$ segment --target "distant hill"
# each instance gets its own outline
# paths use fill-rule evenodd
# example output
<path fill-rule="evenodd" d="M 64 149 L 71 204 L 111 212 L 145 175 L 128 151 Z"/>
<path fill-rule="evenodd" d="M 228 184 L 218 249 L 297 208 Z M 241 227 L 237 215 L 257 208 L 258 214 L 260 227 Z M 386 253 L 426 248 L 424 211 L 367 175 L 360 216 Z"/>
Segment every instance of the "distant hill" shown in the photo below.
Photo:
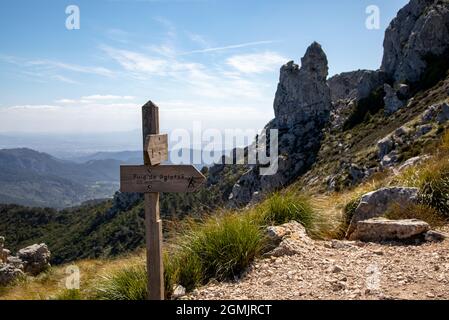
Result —
<path fill-rule="evenodd" d="M 0 150 L 0 203 L 12 203 L 30 206 L 63 208 L 80 204 L 86 201 L 101 198 L 110 198 L 118 188 L 120 160 L 93 160 L 82 164 L 58 159 L 47 154 L 24 148 L 20 149 L 6 149 Z"/>
<path fill-rule="evenodd" d="M 119 152 L 98 152 L 86 155 L 75 157 L 68 158 L 68 160 L 78 163 L 84 163 L 89 161 L 98 160 L 117 160 L 125 164 L 142 164 L 143 160 L 142 151 L 121 151 Z M 184 148 L 178 150 L 178 153 L 182 152 L 183 155 L 188 154 L 190 155 L 188 163 L 193 163 L 193 159 L 202 159 L 202 151 L 197 149 L 192 149 Z M 200 171 L 204 166 L 208 166 L 211 164 L 207 164 L 202 161 L 200 163 L 195 165 Z M 220 158 L 223 154 L 230 152 L 228 151 L 224 151 L 219 153 Z M 173 163 L 171 158 L 166 163 Z M 169 151 L 169 158 L 171 154 Z"/>
<path fill-rule="evenodd" d="M 111 159 L 120 161 L 127 164 L 141 164 L 143 160 L 142 151 L 121 151 L 117 152 L 98 152 L 90 154 L 77 157 L 70 158 L 70 160 L 79 163 L 83 163 L 95 160 L 109 160 Z"/>

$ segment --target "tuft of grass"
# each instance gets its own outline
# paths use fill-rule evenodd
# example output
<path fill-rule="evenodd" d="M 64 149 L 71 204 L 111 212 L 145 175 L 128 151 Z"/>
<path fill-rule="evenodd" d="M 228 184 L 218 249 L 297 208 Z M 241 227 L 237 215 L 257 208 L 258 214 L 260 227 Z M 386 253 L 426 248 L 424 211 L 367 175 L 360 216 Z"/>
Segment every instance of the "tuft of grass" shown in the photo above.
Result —
<path fill-rule="evenodd" d="M 436 210 L 443 215 L 449 217 L 449 158 L 445 157 L 435 157 L 428 161 L 424 165 L 407 169 L 397 178 L 403 184 L 410 187 L 416 187 L 420 189 L 420 197 L 421 203 Z"/>
<path fill-rule="evenodd" d="M 352 219 L 357 208 L 361 201 L 361 196 L 357 196 L 352 199 L 344 206 L 343 213 L 343 222 L 345 226 L 345 229 L 349 226 Z"/>
<path fill-rule="evenodd" d="M 248 267 L 252 260 L 260 254 L 263 250 L 264 236 L 263 231 L 257 222 L 250 214 L 225 213 L 221 216 L 208 218 L 203 224 L 198 227 L 194 227 L 186 233 L 180 243 L 181 252 L 190 256 L 189 260 L 192 260 L 194 271 L 200 262 L 204 280 L 215 279 L 220 280 L 231 279 L 235 276 L 240 274 L 244 269 Z"/>
<path fill-rule="evenodd" d="M 96 298 L 100 300 L 144 300 L 147 296 L 147 274 L 145 266 L 140 264 L 121 269 L 107 276 L 99 283 Z"/>
<path fill-rule="evenodd" d="M 268 198 L 259 208 L 259 215 L 262 220 L 262 224 L 269 225 L 279 225 L 293 221 L 298 221 L 308 230 L 312 229 L 316 216 L 316 215 L 310 203 L 308 198 L 302 195 L 297 195 L 293 192 L 289 192 L 285 194 L 277 193 Z"/>
<path fill-rule="evenodd" d="M 394 220 L 405 219 L 418 219 L 427 222 L 432 228 L 439 227 L 445 224 L 445 219 L 433 208 L 426 205 L 420 204 L 411 204 L 407 206 L 402 206 L 397 204 L 393 204 L 387 211 L 385 214 L 386 218 Z"/>

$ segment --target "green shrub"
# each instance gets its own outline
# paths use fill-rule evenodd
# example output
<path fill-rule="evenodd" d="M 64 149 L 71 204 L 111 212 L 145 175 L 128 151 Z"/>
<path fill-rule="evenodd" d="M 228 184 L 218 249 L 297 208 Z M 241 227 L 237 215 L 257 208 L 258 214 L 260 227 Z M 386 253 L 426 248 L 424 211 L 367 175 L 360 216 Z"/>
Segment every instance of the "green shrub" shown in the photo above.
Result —
<path fill-rule="evenodd" d="M 374 115 L 381 110 L 384 106 L 384 102 L 385 92 L 382 86 L 374 90 L 373 90 L 369 96 L 361 100 L 356 104 L 355 108 L 351 114 L 345 122 L 343 126 L 343 130 L 349 130 L 353 128 L 359 124 L 365 121 L 369 121 L 372 115 Z"/>
<path fill-rule="evenodd" d="M 309 199 L 303 196 L 292 193 L 284 194 L 283 195 L 276 193 L 267 199 L 262 205 L 260 209 L 260 216 L 263 220 L 264 224 L 268 225 L 272 224 L 277 225 L 283 224 L 292 221 L 300 222 L 307 230 L 311 229 L 317 216 L 309 202 Z"/>
<path fill-rule="evenodd" d="M 97 298 L 101 300 L 144 300 L 147 296 L 147 273 L 144 265 L 136 265 L 134 266 L 128 267 L 118 271 L 109 276 L 105 277 L 98 287 L 97 292 Z"/>

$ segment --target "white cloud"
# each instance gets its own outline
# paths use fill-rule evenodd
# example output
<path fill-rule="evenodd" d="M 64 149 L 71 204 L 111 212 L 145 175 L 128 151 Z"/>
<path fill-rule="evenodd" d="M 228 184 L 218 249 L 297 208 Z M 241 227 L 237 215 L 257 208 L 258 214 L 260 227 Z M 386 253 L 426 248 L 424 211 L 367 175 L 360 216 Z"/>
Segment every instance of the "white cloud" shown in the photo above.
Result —
<path fill-rule="evenodd" d="M 58 61 L 48 60 L 29 60 L 24 63 L 24 66 L 35 67 L 40 67 L 54 69 L 58 69 L 75 72 L 80 73 L 91 74 L 109 77 L 113 76 L 114 73 L 110 70 L 106 68 L 102 67 L 92 66 L 85 66 L 74 64 L 66 63 Z"/>
<path fill-rule="evenodd" d="M 126 131 L 136 129 L 141 120 L 140 115 L 140 105 L 129 103 L 93 103 L 89 104 L 71 104 L 63 106 L 55 105 L 28 105 L 0 108 L 0 131 L 5 132 L 66 133 L 75 133 L 90 132 L 92 133 Z"/>
<path fill-rule="evenodd" d="M 85 100 L 92 100 L 96 101 L 109 100 L 132 100 L 136 98 L 132 96 L 127 96 L 109 95 L 105 95 L 95 94 L 97 95 L 84 96 L 80 99 Z"/>
<path fill-rule="evenodd" d="M 274 52 L 265 52 L 263 53 L 247 54 L 235 55 L 227 59 L 226 63 L 238 71 L 244 73 L 261 73 L 266 72 L 273 71 L 288 60 L 288 59 Z"/>
<path fill-rule="evenodd" d="M 195 50 L 183 53 L 182 55 L 187 55 L 197 53 L 205 53 L 218 51 L 222 51 L 247 47 L 256 46 L 275 43 L 277 41 L 267 40 L 265 41 L 250 42 L 244 43 L 231 45 L 216 47 L 207 48 L 198 50 Z"/>
<path fill-rule="evenodd" d="M 167 66 L 167 61 L 163 59 L 149 56 L 133 51 L 116 49 L 108 46 L 103 46 L 102 48 L 108 55 L 122 66 L 126 70 L 135 73 L 143 73 L 156 74 L 163 73 Z"/>

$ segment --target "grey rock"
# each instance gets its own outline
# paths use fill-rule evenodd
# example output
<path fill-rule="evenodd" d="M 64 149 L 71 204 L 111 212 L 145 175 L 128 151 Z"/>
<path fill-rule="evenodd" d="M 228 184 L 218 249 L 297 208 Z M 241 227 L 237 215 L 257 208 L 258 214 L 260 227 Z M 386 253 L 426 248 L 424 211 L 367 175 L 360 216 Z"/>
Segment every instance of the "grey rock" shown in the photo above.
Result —
<path fill-rule="evenodd" d="M 363 195 L 358 206 L 357 207 L 352 218 L 345 237 L 349 238 L 354 231 L 358 222 L 369 219 L 382 216 L 394 204 L 404 207 L 417 202 L 418 198 L 418 188 L 394 187 L 384 188 Z"/>
<path fill-rule="evenodd" d="M 393 137 L 390 135 L 388 135 L 388 136 L 378 141 L 377 145 L 378 149 L 378 153 L 379 157 L 381 160 L 394 149 L 395 145 Z"/>
<path fill-rule="evenodd" d="M 9 256 L 7 260 L 7 263 L 13 266 L 18 269 L 23 270 L 24 270 L 24 266 L 23 261 L 19 258 L 15 256 Z"/>
<path fill-rule="evenodd" d="M 398 95 L 396 90 L 395 90 L 388 84 L 384 84 L 385 98 L 384 96 L 385 110 L 385 115 L 389 115 L 393 114 L 406 105 L 405 101 L 399 99 Z"/>
<path fill-rule="evenodd" d="M 380 166 L 383 168 L 391 167 L 395 165 L 399 160 L 399 156 L 397 151 L 393 150 L 393 151 L 383 157 L 380 163 Z"/>
<path fill-rule="evenodd" d="M 427 124 L 433 121 L 435 121 L 439 123 L 437 124 L 442 124 L 448 121 L 449 119 L 449 106 L 448 102 L 445 102 L 441 103 L 429 106 L 422 114 L 421 117 L 421 124 Z"/>
<path fill-rule="evenodd" d="M 179 285 L 175 285 L 173 291 L 172 295 L 172 299 L 177 299 L 182 297 L 186 295 L 186 290 L 183 286 Z"/>
<path fill-rule="evenodd" d="M 449 235 L 448 235 L 444 233 L 432 230 L 425 232 L 424 237 L 425 241 L 432 242 L 439 242 L 448 239 Z"/>
<path fill-rule="evenodd" d="M 449 119 L 449 105 L 446 103 L 444 103 L 440 105 L 440 111 L 437 116 L 436 119 L 438 123 L 438 124 L 442 124 L 448 121 Z"/>
<path fill-rule="evenodd" d="M 313 240 L 309 238 L 304 227 L 299 223 L 295 221 L 290 222 L 279 226 L 274 226 L 268 227 L 266 231 L 268 239 L 270 240 L 270 248 L 273 249 L 264 255 L 267 257 L 277 257 L 287 255 L 294 255 L 303 252 L 304 248 L 312 244 Z"/>
<path fill-rule="evenodd" d="M 413 238 L 423 234 L 430 230 L 430 226 L 425 222 L 417 219 L 395 220 L 390 220 L 383 218 L 373 218 L 366 220 L 357 222 L 355 230 L 350 236 L 350 240 L 358 240 L 368 242 L 377 242 L 399 240 L 405 240 Z"/>
<path fill-rule="evenodd" d="M 405 81 L 414 82 L 418 80 L 427 66 L 425 58 L 428 54 L 438 55 L 442 55 L 449 46 L 449 4 L 447 1 L 429 0 L 411 0 L 407 5 L 398 12 L 397 16 L 391 23 L 387 29 L 385 34 L 384 45 L 384 54 L 381 69 L 397 81 Z"/>
<path fill-rule="evenodd" d="M 420 163 L 423 161 L 424 161 L 430 157 L 427 155 L 422 155 L 420 156 L 414 157 L 409 159 L 402 164 L 398 169 L 399 172 L 404 170 L 410 167 Z"/>
<path fill-rule="evenodd" d="M 0 286 L 6 286 L 11 284 L 12 283 L 21 276 L 24 274 L 21 270 L 16 268 L 12 265 L 8 264 L 0 263 Z"/>
<path fill-rule="evenodd" d="M 269 239 L 276 243 L 281 241 L 286 237 L 304 241 L 305 242 L 310 242 L 311 239 L 308 236 L 306 230 L 303 225 L 296 221 L 291 221 L 291 222 L 284 224 L 280 226 L 271 226 L 267 227 L 266 232 Z"/>
<path fill-rule="evenodd" d="M 24 248 L 18 251 L 17 256 L 19 259 L 23 261 L 24 267 L 24 271 L 32 275 L 37 275 L 50 267 L 50 262 L 49 264 L 51 254 L 46 244 L 34 244 L 34 245 Z"/>
<path fill-rule="evenodd" d="M 331 92 L 332 103 L 335 103 L 339 100 L 359 100 L 368 97 L 371 92 L 384 84 L 387 78 L 385 73 L 380 71 L 364 70 L 357 70 L 357 71 L 341 73 L 330 78 L 328 82 Z"/>

